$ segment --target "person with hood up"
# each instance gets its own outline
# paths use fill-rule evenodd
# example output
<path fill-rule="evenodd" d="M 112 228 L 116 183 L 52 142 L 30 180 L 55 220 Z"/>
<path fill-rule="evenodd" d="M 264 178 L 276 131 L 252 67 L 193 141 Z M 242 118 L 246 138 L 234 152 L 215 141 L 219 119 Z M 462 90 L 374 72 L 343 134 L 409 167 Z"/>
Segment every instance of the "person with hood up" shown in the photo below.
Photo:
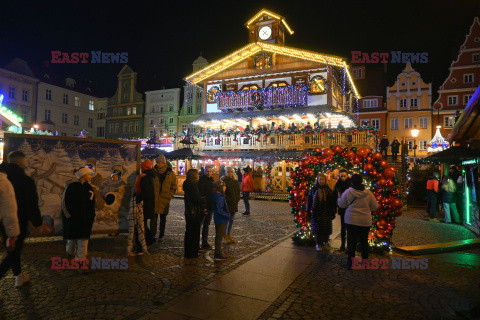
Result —
<path fill-rule="evenodd" d="M 92 178 L 91 171 L 88 167 L 82 167 L 73 171 L 78 181 L 68 184 L 64 192 L 62 199 L 62 213 L 63 236 L 66 241 L 66 251 L 70 258 L 75 257 L 76 260 L 86 260 L 88 243 L 91 233 L 95 216 L 95 194 L 90 182 Z M 86 270 L 78 269 L 81 273 Z"/>
<path fill-rule="evenodd" d="M 336 206 L 335 205 L 335 197 L 327 182 L 327 176 L 324 174 L 320 174 L 317 178 L 314 186 L 309 190 L 307 201 L 307 213 L 311 220 L 311 228 L 312 232 L 315 236 L 316 246 L 316 250 L 319 251 L 329 248 L 328 241 L 332 231 L 332 221 L 335 217 Z"/>
<path fill-rule="evenodd" d="M 141 163 L 142 174 L 138 175 L 136 179 L 135 185 L 136 205 L 140 204 L 142 208 L 144 226 L 144 230 L 143 230 L 146 243 L 149 246 L 155 243 L 156 241 L 155 237 L 157 224 L 158 215 L 155 214 L 156 198 L 156 193 L 155 184 L 157 183 L 158 188 L 158 178 L 155 171 L 153 169 L 153 165 L 150 160 L 146 160 Z M 140 233 L 136 235 L 141 239 Z M 150 218 L 150 226 L 147 224 Z"/>
<path fill-rule="evenodd" d="M 227 167 L 226 171 L 228 175 L 221 178 L 226 187 L 225 194 L 225 198 L 228 206 L 229 212 L 229 220 L 227 226 L 226 233 L 224 237 L 228 244 L 235 243 L 235 241 L 231 236 L 231 232 L 233 225 L 235 215 L 238 210 L 238 203 L 240 200 L 240 190 L 239 186 L 233 167 Z"/>
<path fill-rule="evenodd" d="M 6 174 L 0 171 L 0 218 L 2 226 L 2 232 L 6 240 L 7 255 L 6 256 L 0 265 L 0 278 L 3 278 L 7 271 L 11 268 L 17 278 L 20 273 L 19 270 L 14 269 L 20 266 L 20 254 L 19 250 L 16 250 L 16 242 L 21 232 L 17 214 L 17 202 L 15 199 L 15 195 L 14 188 L 8 179 Z M 17 279 L 16 280 L 16 287 L 17 285 Z"/>
<path fill-rule="evenodd" d="M 344 192 L 341 196 L 339 194 L 338 205 L 341 208 L 345 208 L 345 222 L 347 229 L 347 250 L 348 254 L 347 269 L 351 269 L 352 263 L 355 256 L 357 241 L 361 243 L 362 259 L 368 259 L 368 235 L 372 222 L 371 212 L 378 209 L 379 205 L 371 191 L 365 188 L 362 180 L 362 176 L 358 174 L 354 174 L 351 178 L 351 187 Z"/>
<path fill-rule="evenodd" d="M 155 213 L 160 215 L 160 220 L 159 241 L 163 238 L 165 230 L 166 222 L 166 218 L 169 212 L 170 202 L 174 195 L 177 189 L 177 179 L 173 171 L 171 164 L 167 162 L 165 156 L 161 154 L 156 160 L 155 170 L 158 176 L 159 182 L 159 193 L 156 194 L 155 201 Z"/>
<path fill-rule="evenodd" d="M 242 214 L 245 215 L 250 215 L 250 206 L 249 202 L 250 196 L 250 192 L 254 192 L 254 184 L 252 170 L 249 165 L 247 167 L 242 170 L 246 173 L 243 175 L 241 189 L 246 211 Z"/>
<path fill-rule="evenodd" d="M 7 157 L 9 163 L 3 162 L 0 166 L 0 171 L 5 172 L 14 189 L 18 211 L 14 211 L 17 215 L 20 229 L 20 234 L 17 239 L 14 252 L 6 256 L 0 265 L 0 277 L 2 277 L 10 267 L 15 277 L 15 286 L 18 287 L 29 281 L 29 277 L 22 272 L 21 263 L 21 254 L 28 231 L 29 221 L 36 230 L 47 229 L 47 224 L 43 222 L 40 210 L 38 204 L 39 198 L 34 180 L 25 173 L 25 169 L 28 165 L 27 159 L 24 153 L 20 151 L 14 151 L 9 153 Z M 53 228 L 49 227 L 50 231 L 53 232 Z M 2 234 L 6 239 L 3 229 Z"/>
<path fill-rule="evenodd" d="M 427 199 L 426 212 L 429 214 L 430 220 L 439 222 L 437 218 L 436 220 L 436 216 L 438 211 L 439 191 L 440 191 L 439 186 L 439 172 L 434 172 L 432 176 L 428 179 L 426 188 L 427 194 Z"/>
<path fill-rule="evenodd" d="M 199 179 L 198 183 L 198 187 L 201 197 L 204 197 L 206 202 L 205 206 L 207 213 L 203 219 L 202 228 L 202 239 L 201 250 L 211 250 L 212 248 L 208 242 L 209 228 L 214 212 L 213 211 L 213 184 L 214 180 L 212 174 L 213 176 L 213 169 L 211 166 L 207 166 L 205 170 L 205 174 Z"/>
<path fill-rule="evenodd" d="M 229 211 L 228 206 L 225 200 L 224 193 L 226 187 L 221 181 L 217 181 L 213 183 L 213 200 L 214 220 L 216 233 L 215 238 L 215 249 L 214 260 L 226 260 L 222 250 L 222 241 L 225 235 L 227 224 L 229 220 Z"/>
<path fill-rule="evenodd" d="M 334 188 L 334 195 L 339 196 L 340 196 L 350 187 L 351 183 L 347 170 L 343 169 L 341 169 L 339 174 L 339 178 Z M 346 235 L 345 216 L 344 218 L 345 213 L 345 209 L 338 207 L 338 213 L 341 219 L 341 246 L 339 250 L 340 251 L 345 251 L 346 239 Z"/>

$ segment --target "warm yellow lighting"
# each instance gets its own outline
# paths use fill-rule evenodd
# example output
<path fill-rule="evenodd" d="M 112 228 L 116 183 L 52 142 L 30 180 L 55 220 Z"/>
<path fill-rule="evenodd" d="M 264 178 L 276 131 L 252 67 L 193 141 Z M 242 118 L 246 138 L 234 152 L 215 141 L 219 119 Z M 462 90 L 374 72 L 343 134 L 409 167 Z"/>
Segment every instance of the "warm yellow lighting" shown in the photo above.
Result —
<path fill-rule="evenodd" d="M 291 35 L 293 35 L 294 31 L 289 27 L 285 20 L 286 19 L 282 19 L 282 22 L 285 26 Z"/>
<path fill-rule="evenodd" d="M 266 14 L 278 20 L 280 20 L 283 18 L 265 9 L 263 9 L 258 13 L 246 23 L 246 26 L 249 27 L 249 25 L 256 21 L 256 20 L 264 14 Z"/>
<path fill-rule="evenodd" d="M 296 113 L 293 117 L 299 121 L 301 121 L 301 122 L 306 124 L 307 122 L 307 121 L 303 119 L 297 114 Z"/>
<path fill-rule="evenodd" d="M 437 129 L 441 129 L 441 125 L 437 125 L 436 127 Z"/>
<path fill-rule="evenodd" d="M 243 124 L 248 125 L 249 123 L 249 122 L 242 119 L 237 119 L 237 121 Z"/>
<path fill-rule="evenodd" d="M 411 133 L 413 138 L 417 138 L 419 133 L 419 131 L 416 126 L 415 124 L 414 129 L 411 130 Z"/>
<path fill-rule="evenodd" d="M 259 117 L 255 120 L 258 120 L 264 123 L 268 123 L 268 122 L 265 118 Z"/>
<path fill-rule="evenodd" d="M 38 129 L 39 127 L 39 125 L 35 124 L 33 127 L 33 128 Z"/>
<path fill-rule="evenodd" d="M 307 116 L 311 119 L 309 120 L 313 121 L 313 123 L 317 122 L 317 121 L 316 117 L 312 114 L 307 114 Z"/>
<path fill-rule="evenodd" d="M 283 116 L 278 117 L 287 123 L 291 122 L 290 121 L 287 117 Z"/>

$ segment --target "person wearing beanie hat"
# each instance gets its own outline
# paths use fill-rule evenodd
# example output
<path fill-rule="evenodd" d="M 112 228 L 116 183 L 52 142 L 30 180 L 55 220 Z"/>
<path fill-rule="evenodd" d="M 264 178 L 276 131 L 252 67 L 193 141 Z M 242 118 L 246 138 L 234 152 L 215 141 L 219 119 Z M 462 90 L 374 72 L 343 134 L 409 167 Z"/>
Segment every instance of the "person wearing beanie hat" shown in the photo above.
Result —
<path fill-rule="evenodd" d="M 225 185 L 220 181 L 215 181 L 213 184 L 213 200 L 214 220 L 216 233 L 215 236 L 215 247 L 214 260 L 218 261 L 221 260 L 227 260 L 223 254 L 222 249 L 222 241 L 225 235 L 227 225 L 230 216 L 228 206 L 225 200 L 224 193 L 225 189 Z"/>
<path fill-rule="evenodd" d="M 66 251 L 70 258 L 75 257 L 76 260 L 85 261 L 87 255 L 88 241 L 90 237 L 95 217 L 95 194 L 90 182 L 92 178 L 91 171 L 88 167 L 82 167 L 74 170 L 74 174 L 78 181 L 68 184 L 63 194 L 62 201 L 62 212 L 63 236 L 66 241 Z M 86 262 L 81 262 L 82 268 L 77 270 L 81 272 L 85 271 Z"/>
<path fill-rule="evenodd" d="M 371 212 L 378 209 L 379 205 L 375 197 L 371 191 L 364 187 L 362 176 L 358 174 L 354 174 L 351 178 L 351 187 L 344 192 L 338 199 L 338 207 L 346 209 L 344 216 L 347 232 L 347 246 L 348 258 L 346 268 L 351 269 L 355 253 L 358 240 L 361 245 L 362 259 L 368 259 L 368 235 L 372 222 Z"/>
<path fill-rule="evenodd" d="M 230 216 L 228 222 L 225 236 L 225 240 L 229 243 L 235 243 L 235 240 L 231 236 L 231 232 L 233 225 L 235 215 L 238 210 L 238 203 L 240 200 L 240 190 L 238 182 L 236 176 L 235 171 L 232 166 L 226 168 L 227 175 L 221 178 L 226 187 L 225 193 L 225 197 L 228 207 Z"/>
<path fill-rule="evenodd" d="M 154 211 L 155 215 L 160 216 L 159 241 L 163 238 L 165 232 L 166 222 L 166 218 L 169 212 L 170 202 L 177 190 L 177 179 L 173 171 L 171 164 L 169 165 L 164 155 L 160 155 L 156 160 L 156 165 L 154 166 L 154 170 L 157 176 L 154 187 L 155 187 L 155 206 Z M 156 223 L 152 219 L 151 223 L 154 223 L 155 227 L 151 225 L 152 236 L 156 236 Z"/>

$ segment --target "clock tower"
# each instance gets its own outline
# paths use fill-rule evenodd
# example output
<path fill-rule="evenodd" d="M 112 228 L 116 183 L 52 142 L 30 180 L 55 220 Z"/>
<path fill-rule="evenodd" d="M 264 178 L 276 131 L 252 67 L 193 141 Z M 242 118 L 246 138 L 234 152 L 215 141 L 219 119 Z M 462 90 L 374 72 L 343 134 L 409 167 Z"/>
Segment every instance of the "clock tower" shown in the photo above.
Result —
<path fill-rule="evenodd" d="M 290 29 L 284 18 L 276 14 L 265 9 L 264 9 L 259 12 L 246 23 L 246 27 L 248 28 L 249 32 L 249 42 L 256 42 L 260 41 L 280 45 L 285 45 L 285 34 L 293 34 L 293 30 Z"/>

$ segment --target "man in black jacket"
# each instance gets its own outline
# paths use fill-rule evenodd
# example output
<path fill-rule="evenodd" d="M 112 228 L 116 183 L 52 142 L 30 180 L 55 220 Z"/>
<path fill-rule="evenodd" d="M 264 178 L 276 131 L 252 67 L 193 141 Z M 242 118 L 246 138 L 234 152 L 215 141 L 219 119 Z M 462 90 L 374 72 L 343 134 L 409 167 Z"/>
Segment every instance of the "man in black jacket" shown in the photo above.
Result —
<path fill-rule="evenodd" d="M 389 141 L 386 134 L 384 134 L 382 139 L 381 140 L 379 145 L 380 149 L 380 153 L 384 154 L 384 159 L 387 159 L 387 154 L 389 145 Z"/>
<path fill-rule="evenodd" d="M 200 194 L 200 196 L 205 198 L 206 202 L 206 208 L 208 213 L 206 214 L 203 222 L 202 231 L 202 241 L 201 250 L 211 250 L 212 248 L 208 242 L 209 226 L 211 222 L 213 215 L 213 184 L 214 180 L 212 176 L 213 174 L 213 168 L 207 165 L 205 173 L 198 181 L 198 187 Z"/>
<path fill-rule="evenodd" d="M 8 163 L 4 162 L 0 165 L 0 171 L 6 173 L 14 188 L 18 209 L 17 213 L 20 229 L 20 231 L 13 254 L 4 258 L 0 265 L 0 275 L 4 274 L 11 268 L 13 273 L 16 277 L 15 286 L 19 287 L 29 281 L 29 277 L 21 272 L 21 252 L 23 248 L 25 238 L 27 237 L 29 220 L 35 228 L 41 227 L 39 230 L 47 229 L 47 225 L 43 222 L 38 204 L 38 195 L 35 183 L 31 177 L 27 176 L 24 170 L 28 165 L 26 157 L 24 153 L 20 151 L 14 151 L 8 154 Z M 4 233 L 3 227 L 0 232 Z"/>

